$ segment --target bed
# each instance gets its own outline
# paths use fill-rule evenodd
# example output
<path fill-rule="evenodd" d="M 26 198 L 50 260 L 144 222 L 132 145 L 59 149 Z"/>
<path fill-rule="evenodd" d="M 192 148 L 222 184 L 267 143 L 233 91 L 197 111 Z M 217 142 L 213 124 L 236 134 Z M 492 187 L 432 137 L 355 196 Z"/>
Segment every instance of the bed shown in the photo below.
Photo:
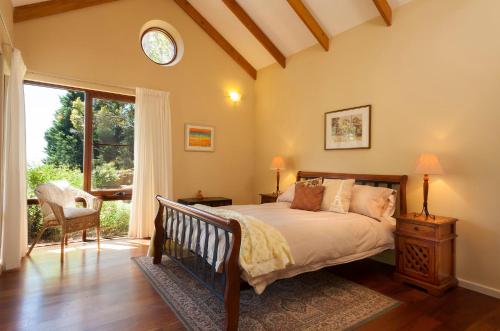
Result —
<path fill-rule="evenodd" d="M 179 204 L 157 195 L 160 206 L 155 222 L 154 253 L 153 263 L 161 263 L 162 255 L 166 255 L 183 268 L 225 303 L 225 330 L 238 330 L 240 285 L 246 282 L 255 288 L 256 292 L 260 293 L 272 282 L 337 264 L 346 263 L 375 255 L 387 249 L 394 248 L 393 232 L 395 228 L 395 220 L 380 221 L 355 213 L 341 214 L 330 212 L 313 212 L 291 209 L 289 203 L 283 202 L 258 205 L 225 206 L 224 208 L 257 218 L 279 230 L 289 243 L 291 252 L 295 260 L 294 264 L 283 269 L 255 277 L 250 277 L 241 270 L 238 263 L 241 240 L 241 226 L 236 220 L 224 218 L 196 208 Z M 335 173 L 298 171 L 297 181 L 317 177 L 333 179 L 345 179 L 354 178 L 357 184 L 388 187 L 397 191 L 396 209 L 395 216 L 406 212 L 406 188 L 407 176 L 345 174 Z"/>

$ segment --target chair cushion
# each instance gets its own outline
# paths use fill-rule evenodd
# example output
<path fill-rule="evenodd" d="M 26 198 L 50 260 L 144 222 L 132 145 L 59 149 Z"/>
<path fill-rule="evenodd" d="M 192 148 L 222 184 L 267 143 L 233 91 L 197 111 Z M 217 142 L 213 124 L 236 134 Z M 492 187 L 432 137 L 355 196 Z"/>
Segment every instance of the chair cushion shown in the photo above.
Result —
<path fill-rule="evenodd" d="M 63 208 L 65 217 L 69 220 L 72 219 L 84 216 L 87 216 L 92 214 L 97 213 L 97 210 L 88 208 L 77 208 L 70 207 L 66 208 Z M 54 220 L 56 219 L 54 214 L 52 212 L 50 215 L 45 218 L 45 220 L 50 221 Z"/>

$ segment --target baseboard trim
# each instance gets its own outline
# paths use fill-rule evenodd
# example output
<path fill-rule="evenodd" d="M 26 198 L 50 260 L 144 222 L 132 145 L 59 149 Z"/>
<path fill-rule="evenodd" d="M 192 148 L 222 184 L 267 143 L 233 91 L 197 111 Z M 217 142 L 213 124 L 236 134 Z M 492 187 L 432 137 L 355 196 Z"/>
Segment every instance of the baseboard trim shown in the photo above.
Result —
<path fill-rule="evenodd" d="M 458 286 L 464 288 L 477 292 L 493 297 L 500 299 L 500 290 L 480 284 L 462 279 L 458 277 Z"/>

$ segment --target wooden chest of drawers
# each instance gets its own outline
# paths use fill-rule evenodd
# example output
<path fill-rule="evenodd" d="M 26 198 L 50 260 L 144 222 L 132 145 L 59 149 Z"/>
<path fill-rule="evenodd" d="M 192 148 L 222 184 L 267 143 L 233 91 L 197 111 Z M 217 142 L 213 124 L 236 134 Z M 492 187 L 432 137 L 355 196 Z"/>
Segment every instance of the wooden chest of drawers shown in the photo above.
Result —
<path fill-rule="evenodd" d="M 455 227 L 457 219 L 453 218 L 436 216 L 435 219 L 426 219 L 422 216 L 416 217 L 415 214 L 406 214 L 397 218 L 396 241 L 396 279 L 412 284 L 427 290 L 431 295 L 441 295 L 449 288 L 456 286 L 457 282 L 455 275 L 455 248 L 456 232 Z"/>

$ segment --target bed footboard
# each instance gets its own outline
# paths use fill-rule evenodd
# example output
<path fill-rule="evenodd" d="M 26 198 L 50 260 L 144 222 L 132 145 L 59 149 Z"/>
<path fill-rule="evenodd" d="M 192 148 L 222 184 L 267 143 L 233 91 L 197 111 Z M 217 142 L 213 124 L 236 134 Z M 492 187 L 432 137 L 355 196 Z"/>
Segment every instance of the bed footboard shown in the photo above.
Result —
<path fill-rule="evenodd" d="M 176 203 L 158 195 L 159 209 L 155 221 L 154 253 L 153 264 L 161 263 L 163 253 L 190 274 L 220 299 L 224 301 L 225 311 L 225 330 L 237 330 L 239 317 L 240 289 L 240 269 L 238 263 L 241 240 L 241 231 L 239 223 L 235 220 L 223 218 L 191 207 Z"/>

